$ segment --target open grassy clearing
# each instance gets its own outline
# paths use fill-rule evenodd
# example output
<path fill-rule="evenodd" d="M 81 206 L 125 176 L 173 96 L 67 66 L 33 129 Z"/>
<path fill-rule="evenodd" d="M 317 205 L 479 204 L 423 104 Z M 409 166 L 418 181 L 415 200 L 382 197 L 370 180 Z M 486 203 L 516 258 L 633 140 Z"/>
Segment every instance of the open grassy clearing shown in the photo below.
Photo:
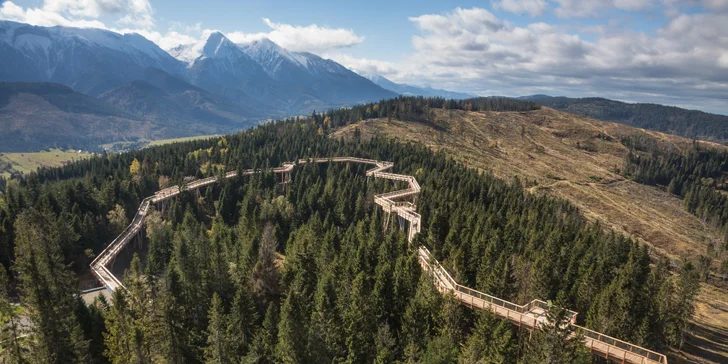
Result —
<path fill-rule="evenodd" d="M 46 151 L 26 153 L 0 153 L 0 170 L 4 177 L 8 177 L 13 173 L 21 173 L 26 174 L 34 171 L 43 166 L 60 166 L 70 162 L 87 158 L 94 154 L 84 152 L 78 153 L 78 151 L 64 151 L 57 149 L 51 149 Z"/>
<path fill-rule="evenodd" d="M 221 135 L 201 135 L 199 136 L 186 137 L 180 138 L 166 139 L 154 140 L 149 142 L 147 146 L 148 147 L 167 144 L 197 140 L 206 139 L 217 137 Z"/>
<path fill-rule="evenodd" d="M 639 135 L 667 148 L 687 149 L 691 147 L 692 140 L 657 132 L 651 132 L 619 124 L 602 122 L 544 108 L 532 112 L 480 113 L 451 110 L 435 110 L 435 120 L 428 123 L 404 122 L 396 120 L 377 119 L 362 121 L 336 132 L 332 137 L 352 137 L 356 127 L 360 130 L 363 138 L 379 135 L 422 144 L 436 150 L 442 150 L 466 165 L 484 171 L 489 171 L 502 178 L 518 177 L 527 189 L 534 193 L 543 193 L 566 199 L 579 206 L 586 217 L 616 231 L 627 234 L 650 246 L 654 253 L 678 261 L 684 257 L 693 258 L 706 252 L 708 244 L 722 241 L 722 235 L 683 209 L 680 199 L 661 189 L 636 183 L 625 179 L 618 173 L 628 148 L 620 143 L 620 138 L 630 135 Z M 714 345 L 712 341 L 700 339 L 700 334 L 716 337 L 714 333 L 728 333 L 728 293 L 713 286 L 705 285 L 698 300 L 697 311 L 709 307 L 716 311 L 716 315 L 696 315 L 696 334 L 685 348 L 689 354 L 675 356 L 678 361 L 709 363 L 727 362 L 722 359 L 728 356 L 728 345 Z M 701 355 L 709 352 L 716 352 L 718 356 Z M 705 142 L 719 149 L 724 146 Z"/>
<path fill-rule="evenodd" d="M 692 336 L 683 348 L 684 353 L 675 356 L 677 360 L 672 360 L 670 364 L 682 362 L 695 363 L 728 363 L 728 289 L 720 288 L 707 284 L 703 284 L 696 303 L 695 324 Z"/>
<path fill-rule="evenodd" d="M 200 135 L 196 136 L 166 139 L 160 139 L 156 140 L 144 139 L 140 139 L 137 141 L 129 142 L 125 141 L 108 143 L 100 145 L 101 149 L 117 152 L 130 149 L 137 149 L 180 142 L 183 142 L 218 137 L 221 135 Z"/>
<path fill-rule="evenodd" d="M 0 176 L 8 178 L 15 173 L 27 174 L 35 171 L 40 167 L 44 167 L 61 166 L 65 164 L 92 156 L 92 153 L 84 152 L 79 153 L 75 150 L 66 151 L 58 149 L 51 149 L 46 151 L 17 153 L 4 153 L 0 152 Z M 131 146 L 141 146 L 146 147 L 211 138 L 216 137 L 216 135 L 203 135 L 190 137 L 158 140 L 151 141 L 145 140 L 137 142 L 124 142 L 112 143 L 101 145 L 102 148 L 113 150 L 117 149 L 121 150 Z"/>

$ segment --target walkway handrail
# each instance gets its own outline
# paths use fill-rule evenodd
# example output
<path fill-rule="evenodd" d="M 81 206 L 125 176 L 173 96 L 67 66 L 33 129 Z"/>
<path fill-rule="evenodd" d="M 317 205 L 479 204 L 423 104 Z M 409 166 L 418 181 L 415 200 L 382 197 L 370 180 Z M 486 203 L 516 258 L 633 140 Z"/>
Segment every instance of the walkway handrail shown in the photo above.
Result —
<path fill-rule="evenodd" d="M 584 334 L 585 338 L 589 338 L 609 345 L 614 346 L 654 361 L 667 364 L 667 360 L 665 355 L 632 344 L 609 336 L 576 324 L 571 325 L 578 331 Z"/>
<path fill-rule="evenodd" d="M 459 284 L 437 260 L 425 246 L 418 246 L 418 258 L 422 267 L 432 274 L 442 292 L 456 295 L 464 303 L 474 307 L 477 299 L 478 308 L 489 310 L 519 324 L 526 324 L 534 329 L 538 327 L 539 316 L 533 312 L 537 308 L 548 310 L 549 306 L 546 302 L 535 299 L 524 305 L 519 305 Z M 382 171 L 392 167 L 394 163 L 354 157 L 332 157 L 326 158 L 300 159 L 296 162 L 286 162 L 280 167 L 269 169 L 274 173 L 290 173 L 298 164 L 334 162 L 349 162 L 375 165 L 376 167 L 367 171 L 365 175 L 385 179 L 408 182 L 409 188 L 375 195 L 373 200 L 388 213 L 394 212 L 411 224 L 407 240 L 412 241 L 421 228 L 421 217 L 414 209 L 414 204 L 392 199 L 418 194 L 420 190 L 420 185 L 413 176 L 391 173 Z M 192 181 L 183 185 L 166 188 L 143 200 L 132 221 L 91 263 L 92 274 L 110 289 L 124 288 L 123 283 L 107 269 L 107 265 L 126 245 L 134 235 L 141 231 L 151 203 L 165 200 L 177 195 L 182 191 L 196 189 L 217 182 L 219 177 L 214 176 Z M 594 345 L 594 341 L 608 345 L 605 354 L 607 359 L 615 359 L 609 352 L 609 347 L 618 348 L 624 355 L 620 361 L 643 364 L 647 361 L 667 364 L 667 358 L 661 354 L 597 332 L 575 324 L 577 313 L 568 309 L 569 324 L 584 335 L 585 343 L 602 354 L 603 350 Z M 241 176 L 261 173 L 261 169 L 248 169 L 240 172 Z M 238 176 L 238 171 L 230 171 L 223 176 L 227 179 Z M 634 361 L 632 357 L 627 358 L 627 352 L 637 355 L 639 361 Z"/>

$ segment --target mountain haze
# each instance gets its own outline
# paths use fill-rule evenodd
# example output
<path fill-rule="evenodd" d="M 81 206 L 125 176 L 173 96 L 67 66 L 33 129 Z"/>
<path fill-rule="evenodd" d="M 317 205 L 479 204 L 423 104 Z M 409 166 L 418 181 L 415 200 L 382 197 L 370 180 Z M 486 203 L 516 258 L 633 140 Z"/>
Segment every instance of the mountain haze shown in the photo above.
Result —
<path fill-rule="evenodd" d="M 12 83 L 0 82 L 0 143 L 3 151 L 28 151 L 56 147 L 91 148 L 105 142 L 143 138 L 151 138 L 175 134 L 175 130 L 165 130 L 160 126 L 137 117 L 96 98 L 76 92 L 63 85 L 47 83 Z"/>
<path fill-rule="evenodd" d="M 423 87 L 404 84 L 396 83 L 380 75 L 372 75 L 370 76 L 366 77 L 376 84 L 383 88 L 397 93 L 406 96 L 442 97 L 449 99 L 464 99 L 477 97 L 476 95 L 451 91 L 436 89 L 429 87 Z"/>
<path fill-rule="evenodd" d="M 150 69 L 145 72 L 142 80 L 136 80 L 109 91 L 99 96 L 100 99 L 125 111 L 161 125 L 172 126 L 187 130 L 192 133 L 209 134 L 230 131 L 252 125 L 254 118 L 260 118 L 265 114 L 260 109 L 252 107 L 245 108 L 220 95 L 213 94 L 157 69 Z"/>

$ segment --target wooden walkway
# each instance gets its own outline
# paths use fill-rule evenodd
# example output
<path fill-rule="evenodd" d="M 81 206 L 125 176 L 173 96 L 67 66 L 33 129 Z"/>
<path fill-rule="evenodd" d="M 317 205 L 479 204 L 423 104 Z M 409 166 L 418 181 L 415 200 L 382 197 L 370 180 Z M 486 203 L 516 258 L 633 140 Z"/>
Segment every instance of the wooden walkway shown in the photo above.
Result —
<path fill-rule="evenodd" d="M 518 326 L 531 330 L 536 329 L 546 321 L 545 314 L 549 304 L 540 300 L 534 300 L 522 306 L 458 284 L 423 245 L 418 250 L 418 260 L 423 270 L 431 274 L 435 285 L 441 293 L 451 295 L 467 306 L 475 309 L 488 310 Z M 412 242 L 416 234 L 421 231 L 421 217 L 416 211 L 415 197 L 420 193 L 420 185 L 413 176 L 385 172 L 393 167 L 394 163 L 353 157 L 335 157 L 329 158 L 301 159 L 294 163 L 285 163 L 270 171 L 280 175 L 283 184 L 290 182 L 290 172 L 298 165 L 309 163 L 318 163 L 341 162 L 374 165 L 373 169 L 367 171 L 365 176 L 408 183 L 408 188 L 401 190 L 375 195 L 374 202 L 381 207 L 386 215 L 385 223 L 389 222 L 391 215 L 395 215 L 399 221 L 400 228 L 407 232 L 408 241 Z M 134 218 L 128 227 L 97 256 L 91 264 L 91 271 L 99 281 L 111 290 L 124 289 L 123 284 L 109 271 L 108 266 L 125 246 L 135 238 L 141 239 L 143 235 L 143 225 L 151 204 L 158 204 L 175 197 L 184 191 L 195 190 L 217 182 L 218 177 L 210 177 L 203 179 L 195 180 L 183 185 L 166 188 L 143 200 Z M 592 353 L 620 363 L 641 364 L 667 364 L 667 358 L 663 355 L 599 333 L 576 324 L 577 312 L 567 310 L 570 324 L 584 335 L 584 343 Z M 241 172 L 242 175 L 253 175 L 262 171 L 249 169 Z M 225 178 L 237 177 L 238 172 L 233 171 L 225 174 Z M 408 197 L 413 201 L 405 201 Z"/>

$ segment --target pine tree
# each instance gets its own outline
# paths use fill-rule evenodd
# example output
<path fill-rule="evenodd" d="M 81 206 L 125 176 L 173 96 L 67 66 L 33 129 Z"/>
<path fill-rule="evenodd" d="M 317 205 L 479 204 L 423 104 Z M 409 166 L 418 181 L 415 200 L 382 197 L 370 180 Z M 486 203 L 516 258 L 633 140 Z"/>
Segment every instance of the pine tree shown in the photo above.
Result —
<path fill-rule="evenodd" d="M 480 318 L 476 327 L 476 333 L 472 335 L 468 339 L 466 348 L 460 359 L 461 363 L 516 363 L 516 344 L 513 332 L 513 328 L 509 322 L 495 318 L 490 312 L 484 311 Z"/>
<path fill-rule="evenodd" d="M 264 320 L 261 328 L 259 328 L 254 338 L 249 352 L 244 359 L 244 363 L 268 364 L 275 362 L 276 339 L 278 335 L 277 326 L 279 322 L 277 308 L 272 302 L 268 306 Z"/>
<path fill-rule="evenodd" d="M 106 316 L 107 324 L 107 332 L 103 335 L 106 348 L 104 355 L 113 363 L 143 363 L 148 360 L 144 346 L 144 337 L 134 318 L 129 305 L 129 299 L 123 290 L 116 290 L 112 297 L 112 303 Z"/>
<path fill-rule="evenodd" d="M 34 340 L 33 357 L 41 363 L 82 363 L 87 361 L 88 342 L 84 340 L 80 326 L 73 314 L 75 303 L 73 295 L 75 288 L 74 277 L 63 262 L 61 247 L 64 239 L 71 235 L 66 226 L 50 212 L 30 210 L 18 216 L 15 228 L 17 234 L 15 252 L 16 258 L 14 269 L 19 272 L 22 285 L 22 296 L 30 311 Z"/>
<path fill-rule="evenodd" d="M 565 309 L 554 306 L 547 310 L 546 315 L 546 322 L 533 332 L 533 336 L 526 346 L 525 352 L 518 362 L 525 364 L 575 364 L 582 363 L 586 364 L 591 362 L 591 357 L 589 353 L 583 345 L 583 336 L 574 330 L 573 326 L 569 325 L 569 320 L 566 315 L 567 311 Z"/>
<path fill-rule="evenodd" d="M 421 359 L 422 363 L 433 364 L 442 364 L 457 363 L 458 349 L 457 345 L 449 336 L 444 335 L 434 337 L 428 340 L 426 348 Z"/>
<path fill-rule="evenodd" d="M 675 331 L 672 344 L 680 350 L 684 344 L 685 339 L 690 330 L 690 320 L 692 317 L 695 309 L 693 303 L 694 300 L 697 295 L 700 288 L 699 283 L 699 278 L 697 270 L 692 263 L 688 262 L 681 267 L 680 274 L 677 286 L 675 304 L 672 312 L 674 316 L 675 326 Z"/>
<path fill-rule="evenodd" d="M 301 315 L 303 314 L 299 294 L 292 289 L 290 289 L 281 309 L 280 321 L 278 324 L 278 341 L 275 350 L 275 355 L 277 362 L 293 364 L 304 362 L 306 358 L 305 353 L 306 348 L 305 333 Z"/>
<path fill-rule="evenodd" d="M 170 364 L 180 364 L 185 362 L 185 355 L 188 349 L 193 349 L 189 347 L 188 336 L 191 332 L 184 327 L 183 321 L 184 317 L 183 312 L 183 308 L 177 298 L 180 293 L 180 283 L 174 262 L 173 260 L 167 269 L 166 278 L 166 285 L 159 294 L 153 318 L 154 326 L 151 333 L 154 341 L 153 345 L 155 353 L 166 359 L 166 362 Z"/>
<path fill-rule="evenodd" d="M 11 303 L 9 293 L 11 290 L 10 284 L 6 274 L 6 268 L 0 263 L 0 343 L 3 345 L 0 349 L 0 361 L 4 362 L 21 364 L 28 363 L 28 349 L 23 339 L 26 330 L 21 325 L 19 314 L 20 307 Z"/>
<path fill-rule="evenodd" d="M 373 361 L 373 353 L 368 349 L 374 346 L 373 337 L 375 329 L 374 323 L 372 319 L 373 313 L 369 299 L 369 295 L 367 291 L 365 279 L 366 275 L 361 271 L 353 281 L 349 289 L 349 300 L 347 308 L 343 313 L 343 321 L 346 338 L 347 356 L 347 362 L 352 363 L 367 363 Z"/>
<path fill-rule="evenodd" d="M 207 346 L 204 350 L 204 362 L 207 364 L 226 364 L 234 362 L 234 356 L 231 349 L 233 338 L 229 336 L 229 331 L 226 330 L 227 322 L 220 296 L 214 292 L 212 299 L 208 318 L 207 341 Z"/>
<path fill-rule="evenodd" d="M 230 338 L 235 338 L 232 343 L 233 351 L 239 356 L 245 355 L 254 338 L 255 325 L 258 321 L 258 319 L 253 300 L 246 286 L 240 285 L 237 290 L 227 319 L 226 335 Z"/>
<path fill-rule="evenodd" d="M 257 296 L 262 298 L 265 303 L 269 302 L 275 298 L 279 293 L 278 281 L 279 277 L 278 269 L 275 264 L 275 255 L 278 244 L 272 224 L 267 224 L 263 230 L 261 241 L 258 253 L 258 258 L 252 273 L 252 283 L 253 291 Z"/>

